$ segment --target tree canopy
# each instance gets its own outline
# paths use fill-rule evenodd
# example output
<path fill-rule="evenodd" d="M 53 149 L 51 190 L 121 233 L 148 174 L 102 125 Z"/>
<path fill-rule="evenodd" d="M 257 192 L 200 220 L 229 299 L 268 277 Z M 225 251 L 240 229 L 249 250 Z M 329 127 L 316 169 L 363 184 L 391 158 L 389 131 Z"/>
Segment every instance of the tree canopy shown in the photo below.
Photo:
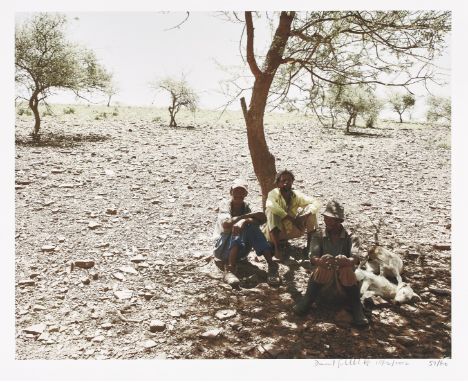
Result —
<path fill-rule="evenodd" d="M 168 108 L 170 116 L 170 127 L 177 127 L 175 117 L 182 107 L 194 112 L 197 108 L 199 97 L 183 77 L 179 80 L 169 77 L 167 77 L 151 85 L 151 87 L 157 90 L 161 89 L 169 93 L 171 105 Z"/>
<path fill-rule="evenodd" d="M 34 15 L 31 19 L 17 25 L 15 35 L 15 65 L 16 69 L 15 80 L 28 94 L 29 105 L 35 116 L 35 124 L 32 137 L 39 138 L 40 120 L 38 109 L 39 104 L 51 95 L 54 89 L 71 90 L 77 97 L 83 97 L 83 92 L 102 91 L 107 85 L 110 80 L 111 76 L 99 63 L 94 53 L 90 50 L 72 43 L 67 40 L 65 33 L 65 28 L 67 21 L 66 16 L 59 14 L 42 13 Z"/>
<path fill-rule="evenodd" d="M 356 84 L 378 84 L 404 87 L 436 80 L 432 60 L 441 53 L 446 44 L 445 39 L 451 28 L 451 12 L 435 11 L 322 11 L 304 12 L 284 11 L 269 16 L 272 33 L 271 43 L 264 55 L 257 53 L 254 47 L 254 13 L 247 10 L 244 15 L 246 34 L 245 55 L 248 66 L 253 76 L 253 84 L 249 106 L 242 100 L 249 145 L 255 173 L 259 181 L 264 199 L 269 190 L 273 189 L 276 170 L 274 157 L 269 151 L 265 138 L 263 120 L 267 102 L 280 103 L 286 100 L 291 105 L 311 102 L 310 95 L 315 97 L 312 102 L 321 102 L 329 84 L 351 85 Z"/>

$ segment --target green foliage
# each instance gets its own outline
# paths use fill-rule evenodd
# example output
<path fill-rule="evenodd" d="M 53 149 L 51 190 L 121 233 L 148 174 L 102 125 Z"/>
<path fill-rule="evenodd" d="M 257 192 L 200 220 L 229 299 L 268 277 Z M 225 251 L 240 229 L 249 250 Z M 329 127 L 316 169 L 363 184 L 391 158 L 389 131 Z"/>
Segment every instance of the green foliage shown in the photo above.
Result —
<path fill-rule="evenodd" d="M 168 77 L 167 77 L 151 85 L 152 88 L 156 89 L 161 89 L 169 93 L 171 98 L 171 105 L 169 106 L 170 122 L 170 127 L 177 127 L 175 117 L 181 108 L 185 108 L 194 113 L 197 109 L 199 98 L 195 92 L 188 84 L 184 78 L 178 80 Z"/>
<path fill-rule="evenodd" d="M 162 118 L 159 116 L 157 116 L 153 118 L 152 121 L 154 123 L 158 123 L 158 124 L 162 122 Z"/>
<path fill-rule="evenodd" d="M 118 116 L 119 114 L 119 112 L 117 108 L 114 108 L 112 112 L 112 116 Z"/>
<path fill-rule="evenodd" d="M 409 110 L 414 107 L 416 101 L 414 95 L 410 94 L 393 93 L 389 98 L 389 102 L 392 108 L 392 110 L 398 113 L 400 118 L 400 123 L 404 122 L 403 121 L 402 116 L 405 111 Z"/>
<path fill-rule="evenodd" d="M 430 96 L 427 100 L 427 104 L 428 108 L 426 118 L 428 122 L 441 122 L 447 124 L 451 124 L 451 101 L 449 97 L 444 97 Z"/>
<path fill-rule="evenodd" d="M 94 119 L 97 120 L 107 119 L 108 115 L 106 112 L 101 112 L 97 114 Z"/>
<path fill-rule="evenodd" d="M 66 114 L 73 114 L 75 113 L 75 109 L 72 107 L 67 107 L 63 109 L 63 113 Z"/>
<path fill-rule="evenodd" d="M 40 104 L 50 95 L 53 89 L 69 90 L 79 95 L 85 92 L 102 91 L 112 78 L 98 62 L 94 53 L 87 49 L 67 41 L 65 34 L 66 17 L 60 14 L 44 13 L 39 13 L 16 27 L 15 36 L 15 79 L 18 85 L 29 94 L 32 107 L 36 110 Z M 40 120 L 37 116 L 33 134 L 37 136 L 40 128 Z"/>
<path fill-rule="evenodd" d="M 334 84 L 330 89 L 328 94 L 326 96 L 326 103 L 330 114 L 336 118 L 343 115 L 346 116 L 347 122 L 347 131 L 349 131 L 349 127 L 354 123 L 359 114 L 361 116 L 366 120 L 366 127 L 373 127 L 377 119 L 383 104 L 376 96 L 370 87 L 363 85 L 345 86 L 337 84 Z"/>
<path fill-rule="evenodd" d="M 22 116 L 22 115 L 31 116 L 32 114 L 31 110 L 27 108 L 20 107 L 19 109 L 18 107 L 17 115 Z"/>

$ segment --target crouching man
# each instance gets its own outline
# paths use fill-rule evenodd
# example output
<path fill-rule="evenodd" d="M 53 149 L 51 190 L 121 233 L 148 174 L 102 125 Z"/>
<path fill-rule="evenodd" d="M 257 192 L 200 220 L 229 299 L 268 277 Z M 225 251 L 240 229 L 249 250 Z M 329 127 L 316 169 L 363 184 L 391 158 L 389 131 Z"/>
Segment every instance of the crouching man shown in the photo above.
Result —
<path fill-rule="evenodd" d="M 274 249 L 274 255 L 281 261 L 285 259 L 279 248 L 280 241 L 302 237 L 307 233 L 307 252 L 309 249 L 311 236 L 317 227 L 317 213 L 321 205 L 318 200 L 293 189 L 294 176 L 292 172 L 284 169 L 277 174 L 275 180 L 276 188 L 269 192 L 266 203 L 266 209 L 267 223 L 265 227 L 265 234 L 268 240 L 273 243 Z"/>
<path fill-rule="evenodd" d="M 363 326 L 368 325 L 368 320 L 364 315 L 360 299 L 360 292 L 357 280 L 354 271 L 355 266 L 359 265 L 359 258 L 352 254 L 352 241 L 350 235 L 344 228 L 342 224 L 344 220 L 344 209 L 337 201 L 332 201 L 327 204 L 326 209 L 323 215 L 325 226 L 325 231 L 319 230 L 311 236 L 310 257 L 311 264 L 317 266 L 312 274 L 307 287 L 306 293 L 302 298 L 293 308 L 294 312 L 299 315 L 305 315 L 317 297 L 320 290 L 326 284 L 332 283 L 334 279 L 337 281 L 337 288 L 342 288 L 346 294 L 351 305 L 354 325 Z"/>
<path fill-rule="evenodd" d="M 281 282 L 278 273 L 278 265 L 272 259 L 271 248 L 259 226 L 267 221 L 264 212 L 256 212 L 252 213 L 250 206 L 244 200 L 248 193 L 247 183 L 240 179 L 236 179 L 233 183 L 230 190 L 231 198 L 223 200 L 219 206 L 218 215 L 213 236 L 215 240 L 214 256 L 223 262 L 225 270 L 224 277 L 225 282 L 234 287 L 239 286 L 239 280 L 235 273 L 237 269 L 236 265 L 238 261 L 246 257 L 253 248 L 258 256 L 263 256 L 268 264 L 267 281 L 269 285 L 277 285 Z"/>

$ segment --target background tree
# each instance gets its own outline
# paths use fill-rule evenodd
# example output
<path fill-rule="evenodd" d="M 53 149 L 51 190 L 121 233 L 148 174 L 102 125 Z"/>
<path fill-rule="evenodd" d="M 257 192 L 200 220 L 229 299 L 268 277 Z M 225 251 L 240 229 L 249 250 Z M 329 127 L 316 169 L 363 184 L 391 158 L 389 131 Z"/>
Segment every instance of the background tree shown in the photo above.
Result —
<path fill-rule="evenodd" d="M 194 112 L 197 108 L 199 97 L 195 92 L 188 84 L 184 78 L 178 80 L 167 77 L 150 86 L 156 90 L 162 89 L 170 94 L 171 104 L 168 108 L 170 116 L 170 127 L 178 127 L 175 119 L 176 115 L 182 107 Z"/>
<path fill-rule="evenodd" d="M 427 100 L 427 105 L 428 109 L 427 111 L 426 118 L 428 122 L 437 122 L 441 121 L 444 123 L 451 124 L 451 100 L 447 97 L 429 96 Z"/>
<path fill-rule="evenodd" d="M 274 15 L 268 15 L 273 33 L 272 40 L 265 54 L 254 52 L 254 17 L 252 12 L 246 11 L 244 15 L 246 34 L 246 61 L 254 78 L 249 106 L 242 97 L 241 103 L 247 128 L 248 143 L 254 170 L 260 185 L 264 202 L 268 192 L 273 188 L 276 169 L 274 156 L 269 151 L 264 132 L 264 115 L 268 101 L 284 102 L 291 89 L 308 92 L 312 87 L 319 103 L 329 83 L 337 83 L 334 79 L 338 74 L 341 79 L 339 83 L 345 85 L 364 83 L 406 87 L 419 82 L 427 82 L 434 77 L 431 60 L 438 55 L 445 46 L 444 38 L 450 30 L 450 12 L 426 11 L 362 11 L 330 12 L 304 12 L 284 11 Z M 263 57 L 263 63 L 258 63 L 259 57 Z M 275 82 L 277 72 L 282 74 Z M 241 20 L 240 16 L 235 13 L 236 19 Z"/>
<path fill-rule="evenodd" d="M 89 92 L 103 89 L 111 77 L 98 62 L 93 52 L 82 47 L 72 44 L 66 40 L 64 29 L 67 21 L 65 15 L 42 13 L 34 16 L 16 27 L 15 38 L 15 65 L 16 69 L 15 80 L 28 94 L 28 104 L 35 117 L 35 123 L 32 135 L 34 140 L 38 140 L 41 121 L 38 108 L 41 102 L 45 101 L 54 89 L 65 89 L 73 91 L 77 97 L 83 97 L 82 92 Z"/>
<path fill-rule="evenodd" d="M 414 95 L 410 94 L 403 94 L 395 93 L 390 96 L 389 101 L 393 111 L 399 113 L 400 123 L 404 123 L 403 122 L 402 116 L 405 111 L 409 110 L 414 106 L 416 101 Z"/>
<path fill-rule="evenodd" d="M 338 117 L 345 115 L 346 123 L 346 132 L 349 133 L 351 126 L 355 126 L 357 117 L 360 116 L 366 121 L 366 127 L 373 127 L 381 108 L 381 104 L 371 87 L 364 85 L 348 85 L 332 84 L 328 93 L 326 103 L 329 115 L 332 116 L 332 127 Z"/>
<path fill-rule="evenodd" d="M 120 90 L 115 81 L 116 80 L 111 79 L 107 84 L 103 90 L 107 97 L 107 107 L 110 107 L 112 97 L 117 94 L 118 94 Z"/>

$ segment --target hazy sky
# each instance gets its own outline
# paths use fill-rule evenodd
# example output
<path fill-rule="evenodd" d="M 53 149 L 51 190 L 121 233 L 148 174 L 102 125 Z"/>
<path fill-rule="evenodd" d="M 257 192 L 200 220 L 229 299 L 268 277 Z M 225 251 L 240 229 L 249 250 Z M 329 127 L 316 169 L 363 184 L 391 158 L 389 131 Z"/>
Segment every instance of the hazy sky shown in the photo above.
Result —
<path fill-rule="evenodd" d="M 178 28 L 174 29 L 187 15 L 183 12 L 146 12 L 101 12 L 67 13 L 69 38 L 95 51 L 100 60 L 108 70 L 112 71 L 120 91 L 112 101 L 133 105 L 151 105 L 164 106 L 168 104 L 168 96 L 163 92 L 156 92 L 149 87 L 149 82 L 166 76 L 179 77 L 184 73 L 188 82 L 200 95 L 200 107 L 213 109 L 224 105 L 228 99 L 220 93 L 219 81 L 229 78 L 229 72 L 221 68 L 219 64 L 235 70 L 243 64 L 239 43 L 242 34 L 243 24 L 228 22 L 222 15 L 211 12 L 191 12 L 189 19 Z M 256 20 L 255 25 L 255 48 L 261 51 L 270 41 L 270 33 L 266 25 Z M 74 95 L 61 93 L 60 95 L 50 98 L 50 102 L 74 102 Z M 445 67 L 450 67 L 450 52 L 449 49 L 438 63 Z M 450 95 L 449 86 L 441 88 L 435 87 L 430 90 L 442 95 Z M 414 88 L 422 100 L 416 104 L 423 105 L 426 94 L 423 88 Z M 31 15 L 22 13 L 17 15 L 17 22 Z M 239 102 L 235 101 L 231 106 L 239 109 Z M 380 90 L 380 95 L 385 96 L 386 90 Z M 414 115 L 423 114 L 416 109 Z"/>

